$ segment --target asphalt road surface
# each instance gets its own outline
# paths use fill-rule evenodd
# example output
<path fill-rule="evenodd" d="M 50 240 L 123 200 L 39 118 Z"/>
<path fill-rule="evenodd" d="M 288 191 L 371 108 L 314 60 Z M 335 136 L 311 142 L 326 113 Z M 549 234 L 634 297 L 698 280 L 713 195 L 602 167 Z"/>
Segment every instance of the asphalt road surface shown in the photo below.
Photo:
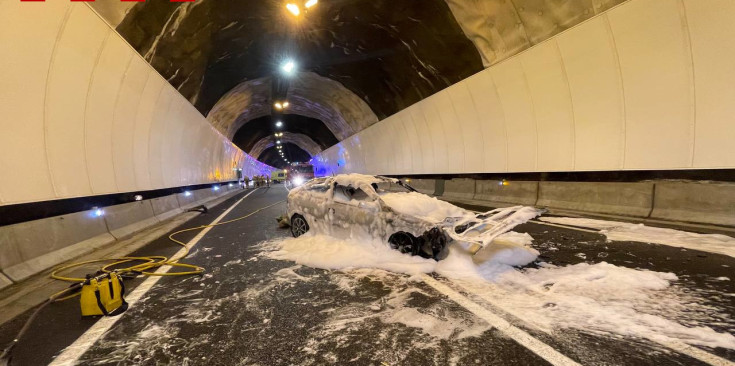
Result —
<path fill-rule="evenodd" d="M 547 333 L 529 326 L 520 318 L 495 307 L 490 299 L 439 275 L 413 276 L 370 270 L 328 271 L 267 258 L 261 255 L 271 241 L 290 236 L 289 230 L 277 228 L 275 218 L 285 211 L 286 188 L 280 185 L 256 190 L 234 207 L 248 192 L 244 192 L 182 226 L 187 227 L 209 223 L 232 207 L 223 220 L 239 217 L 270 205 L 275 205 L 239 222 L 212 228 L 196 244 L 186 261 L 207 268 L 204 276 L 164 277 L 143 293 L 140 278 L 127 282 L 129 298 L 137 289 L 140 299 L 115 321 L 80 317 L 77 300 L 50 305 L 41 315 L 15 351 L 14 365 L 43 365 L 64 359 L 87 365 L 525 365 L 704 365 L 711 354 L 710 363 L 735 361 L 733 350 L 690 347 L 670 348 L 649 340 L 565 329 Z M 735 261 L 731 257 L 665 246 L 630 242 L 606 242 L 603 235 L 528 222 L 514 230 L 531 234 L 543 261 L 559 265 L 605 261 L 618 266 L 674 273 L 680 278 L 678 286 L 702 294 L 710 306 L 725 310 L 729 316 L 706 325 L 721 332 L 733 332 L 733 296 L 733 281 L 712 281 L 717 277 L 732 276 Z M 140 255 L 173 254 L 181 248 L 163 237 L 135 253 Z M 9 342 L 30 312 L 0 327 L 0 342 Z M 190 241 L 197 233 L 184 233 L 178 238 Z M 700 351 L 706 360 L 695 358 Z"/>

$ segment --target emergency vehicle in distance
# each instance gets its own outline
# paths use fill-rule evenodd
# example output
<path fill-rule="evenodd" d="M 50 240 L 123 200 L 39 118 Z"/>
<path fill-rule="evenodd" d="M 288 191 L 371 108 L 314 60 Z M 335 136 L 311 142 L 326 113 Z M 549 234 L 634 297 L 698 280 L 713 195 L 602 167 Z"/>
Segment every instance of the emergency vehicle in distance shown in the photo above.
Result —
<path fill-rule="evenodd" d="M 288 173 L 287 179 L 295 186 L 299 186 L 305 182 L 310 180 L 315 177 L 314 172 L 314 168 L 311 164 L 307 163 L 297 163 L 292 165 L 288 169 Z"/>
<path fill-rule="evenodd" d="M 288 171 L 284 169 L 285 170 L 274 170 L 271 174 L 271 181 L 274 183 L 281 183 L 286 181 Z"/>

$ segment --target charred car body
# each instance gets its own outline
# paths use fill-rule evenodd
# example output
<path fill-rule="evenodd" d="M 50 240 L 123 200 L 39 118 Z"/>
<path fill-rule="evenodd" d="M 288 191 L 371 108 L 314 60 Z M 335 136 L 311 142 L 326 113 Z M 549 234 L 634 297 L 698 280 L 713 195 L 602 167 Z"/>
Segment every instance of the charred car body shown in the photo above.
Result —
<path fill-rule="evenodd" d="M 473 253 L 486 246 L 499 235 L 506 232 L 516 225 L 536 216 L 539 212 L 535 208 L 519 206 L 492 211 L 479 215 L 437 199 L 417 192 L 402 181 L 392 178 L 355 174 L 314 179 L 292 190 L 288 196 L 288 215 L 290 219 L 292 236 L 297 237 L 311 231 L 338 236 L 356 236 L 364 233 L 388 242 L 391 247 L 403 253 L 439 260 L 445 255 L 448 242 L 457 241 Z"/>

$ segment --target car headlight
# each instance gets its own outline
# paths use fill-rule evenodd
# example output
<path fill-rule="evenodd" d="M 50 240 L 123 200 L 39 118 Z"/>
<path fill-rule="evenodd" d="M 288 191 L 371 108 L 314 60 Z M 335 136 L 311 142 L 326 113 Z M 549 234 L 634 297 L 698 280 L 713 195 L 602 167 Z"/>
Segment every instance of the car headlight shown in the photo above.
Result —
<path fill-rule="evenodd" d="M 298 177 L 294 177 L 293 181 L 292 181 L 294 185 L 298 186 L 304 183 L 304 181 L 303 177 L 302 177 L 296 176 Z"/>

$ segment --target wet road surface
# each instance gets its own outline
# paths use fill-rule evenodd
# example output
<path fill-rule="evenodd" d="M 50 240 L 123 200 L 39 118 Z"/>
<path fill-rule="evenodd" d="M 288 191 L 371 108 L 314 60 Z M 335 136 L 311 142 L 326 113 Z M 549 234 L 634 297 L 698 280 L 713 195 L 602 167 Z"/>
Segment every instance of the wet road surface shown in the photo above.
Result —
<path fill-rule="evenodd" d="M 237 223 L 215 227 L 198 242 L 185 262 L 205 267 L 205 276 L 164 277 L 100 337 L 91 337 L 88 350 L 79 356 L 79 365 L 320 365 L 328 364 L 377 365 L 533 365 L 550 364 L 539 354 L 498 329 L 420 277 L 373 270 L 329 271 L 266 258 L 262 254 L 274 240 L 290 236 L 288 229 L 278 229 L 275 218 L 285 211 L 285 201 Z M 607 242 L 602 235 L 527 222 L 513 231 L 529 233 L 535 240 L 533 246 L 541 252 L 539 260 L 560 266 L 604 261 L 618 266 L 676 273 L 680 280 L 675 284 L 683 290 L 698 293 L 708 305 L 725 313 L 725 319 L 709 319 L 708 326 L 720 332 L 733 332 L 733 281 L 713 280 L 732 275 L 735 261 L 732 257 L 665 246 L 631 242 Z M 702 365 L 707 363 L 648 340 L 565 329 L 547 333 L 531 327 L 517 317 L 494 306 L 492 300 L 437 274 L 430 277 L 501 318 L 567 358 L 568 364 L 601 365 Z M 80 317 L 77 300 L 51 305 L 38 319 L 15 351 L 14 365 L 45 365 L 91 328 L 98 319 Z M 258 189 L 236 206 L 223 220 L 239 217 L 285 199 L 287 192 L 283 186 Z M 133 254 L 170 256 L 180 248 L 163 237 Z M 245 191 L 181 227 L 189 227 L 209 223 L 245 195 Z M 8 342 L 30 313 L 0 326 L 0 342 Z M 733 350 L 700 348 L 732 362 L 735 358 Z M 130 294 L 143 279 L 126 282 Z M 184 233 L 179 238 L 189 241 L 197 233 Z"/>

